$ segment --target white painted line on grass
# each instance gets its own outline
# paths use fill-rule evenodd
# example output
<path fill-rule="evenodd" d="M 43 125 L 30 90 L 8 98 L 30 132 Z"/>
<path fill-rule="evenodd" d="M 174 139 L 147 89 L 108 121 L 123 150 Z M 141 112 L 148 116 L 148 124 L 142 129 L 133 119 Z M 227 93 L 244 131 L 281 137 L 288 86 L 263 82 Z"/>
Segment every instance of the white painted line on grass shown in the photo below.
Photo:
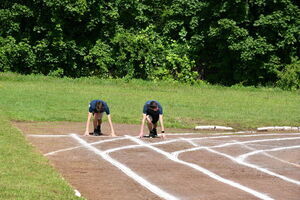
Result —
<path fill-rule="evenodd" d="M 151 191 L 152 192 L 162 198 L 170 200 L 177 200 L 178 198 L 164 191 L 158 187 L 154 185 L 142 177 L 137 174 L 129 168 L 123 164 L 112 158 L 107 154 L 100 150 L 92 146 L 84 140 L 75 134 L 71 134 L 72 139 L 73 138 L 81 144 L 86 148 L 98 155 L 119 169 L 128 176 L 133 179 L 144 187 Z"/>
<path fill-rule="evenodd" d="M 264 194 L 247 187 L 228 179 L 226 179 L 198 165 L 181 160 L 177 158 L 171 154 L 162 150 L 158 148 L 148 144 L 137 138 L 136 138 L 129 136 L 125 136 L 127 137 L 138 144 L 143 145 L 143 146 L 151 149 L 163 155 L 169 159 L 173 161 L 190 167 L 207 175 L 212 178 L 216 180 L 224 183 L 244 191 L 258 198 L 266 200 L 271 200 L 272 198 Z"/>

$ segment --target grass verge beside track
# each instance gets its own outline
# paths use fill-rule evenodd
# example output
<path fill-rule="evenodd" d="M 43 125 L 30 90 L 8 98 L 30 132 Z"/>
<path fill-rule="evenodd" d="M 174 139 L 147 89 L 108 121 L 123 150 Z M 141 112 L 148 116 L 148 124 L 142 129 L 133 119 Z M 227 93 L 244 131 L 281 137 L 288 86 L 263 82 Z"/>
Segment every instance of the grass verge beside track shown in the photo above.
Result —
<path fill-rule="evenodd" d="M 81 199 L 83 198 L 76 197 L 74 191 L 49 164 L 45 158 L 44 158 L 35 151 L 32 146 L 28 145 L 24 137 L 17 129 L 12 127 L 7 119 L 0 113 L 0 188 L 0 199 L 6 200 L 13 199 L 31 200 L 36 199 L 43 199 L 47 200 L 52 199 L 63 200 L 72 199 Z"/>
<path fill-rule="evenodd" d="M 167 127 L 187 128 L 191 128 L 197 125 L 224 125 L 231 126 L 237 130 L 253 128 L 272 125 L 300 126 L 300 95 L 299 91 L 290 92 L 275 88 L 233 87 L 226 87 L 206 85 L 197 85 L 193 86 L 162 81 L 158 82 L 153 82 L 138 80 L 119 80 L 88 78 L 73 79 L 65 78 L 57 78 L 34 75 L 24 76 L 11 73 L 0 73 L 0 105 L 11 120 L 38 121 L 80 121 L 85 122 L 87 114 L 88 104 L 93 99 L 102 99 L 108 102 L 111 111 L 113 122 L 132 124 L 136 124 L 140 123 L 142 107 L 146 100 L 153 99 L 158 100 L 164 107 L 165 122 Z"/>

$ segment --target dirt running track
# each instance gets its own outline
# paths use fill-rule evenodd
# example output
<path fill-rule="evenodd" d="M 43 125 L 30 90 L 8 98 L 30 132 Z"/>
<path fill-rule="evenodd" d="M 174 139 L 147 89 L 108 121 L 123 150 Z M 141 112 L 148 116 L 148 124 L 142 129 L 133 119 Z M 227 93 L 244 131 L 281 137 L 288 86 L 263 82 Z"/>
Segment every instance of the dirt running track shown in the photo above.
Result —
<path fill-rule="evenodd" d="M 90 200 L 109 199 L 136 200 L 147 199 L 219 199 L 290 199 L 300 200 L 300 133 L 264 133 L 240 134 L 194 133 L 190 130 L 168 130 L 168 132 L 175 132 L 180 134 L 170 134 L 167 139 L 139 139 L 135 137 L 138 133 L 140 126 L 115 124 L 116 133 L 120 136 L 115 138 L 104 136 L 97 137 L 91 136 L 82 136 L 84 129 L 84 123 L 63 122 L 47 123 L 12 122 L 25 134 L 29 142 L 33 144 L 41 154 L 47 157 L 53 165 L 72 186 L 80 192 L 82 196 Z M 103 124 L 103 133 L 109 133 L 108 124 Z"/>

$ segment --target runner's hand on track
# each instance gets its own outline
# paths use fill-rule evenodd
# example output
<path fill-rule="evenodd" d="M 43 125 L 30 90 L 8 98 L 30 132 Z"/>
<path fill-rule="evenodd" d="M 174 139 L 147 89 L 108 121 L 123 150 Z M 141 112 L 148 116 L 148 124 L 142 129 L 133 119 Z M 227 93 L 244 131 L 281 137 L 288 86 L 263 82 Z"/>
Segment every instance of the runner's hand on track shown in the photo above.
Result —
<path fill-rule="evenodd" d="M 89 131 L 85 131 L 84 135 L 87 136 L 89 136 Z"/>
<path fill-rule="evenodd" d="M 111 136 L 113 137 L 117 137 L 117 135 L 113 132 L 111 132 Z"/>

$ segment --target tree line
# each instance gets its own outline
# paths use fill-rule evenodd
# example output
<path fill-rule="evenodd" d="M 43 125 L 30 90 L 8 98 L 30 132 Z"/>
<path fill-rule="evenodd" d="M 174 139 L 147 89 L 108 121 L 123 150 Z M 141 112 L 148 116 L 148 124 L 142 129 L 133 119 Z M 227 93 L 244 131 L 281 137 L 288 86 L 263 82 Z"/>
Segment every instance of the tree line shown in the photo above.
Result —
<path fill-rule="evenodd" d="M 94 76 L 105 78 L 137 78 L 149 80 L 173 80 L 190 83 L 205 81 L 214 84 L 231 85 L 235 84 L 250 85 L 262 85 L 279 86 L 286 89 L 300 89 L 300 63 L 299 59 L 300 19 L 299 3 L 295 0 L 140 0 L 1 0 L 0 7 L 0 71 L 10 71 L 25 74 L 35 73 L 56 76 L 66 76 L 71 77 Z"/>

